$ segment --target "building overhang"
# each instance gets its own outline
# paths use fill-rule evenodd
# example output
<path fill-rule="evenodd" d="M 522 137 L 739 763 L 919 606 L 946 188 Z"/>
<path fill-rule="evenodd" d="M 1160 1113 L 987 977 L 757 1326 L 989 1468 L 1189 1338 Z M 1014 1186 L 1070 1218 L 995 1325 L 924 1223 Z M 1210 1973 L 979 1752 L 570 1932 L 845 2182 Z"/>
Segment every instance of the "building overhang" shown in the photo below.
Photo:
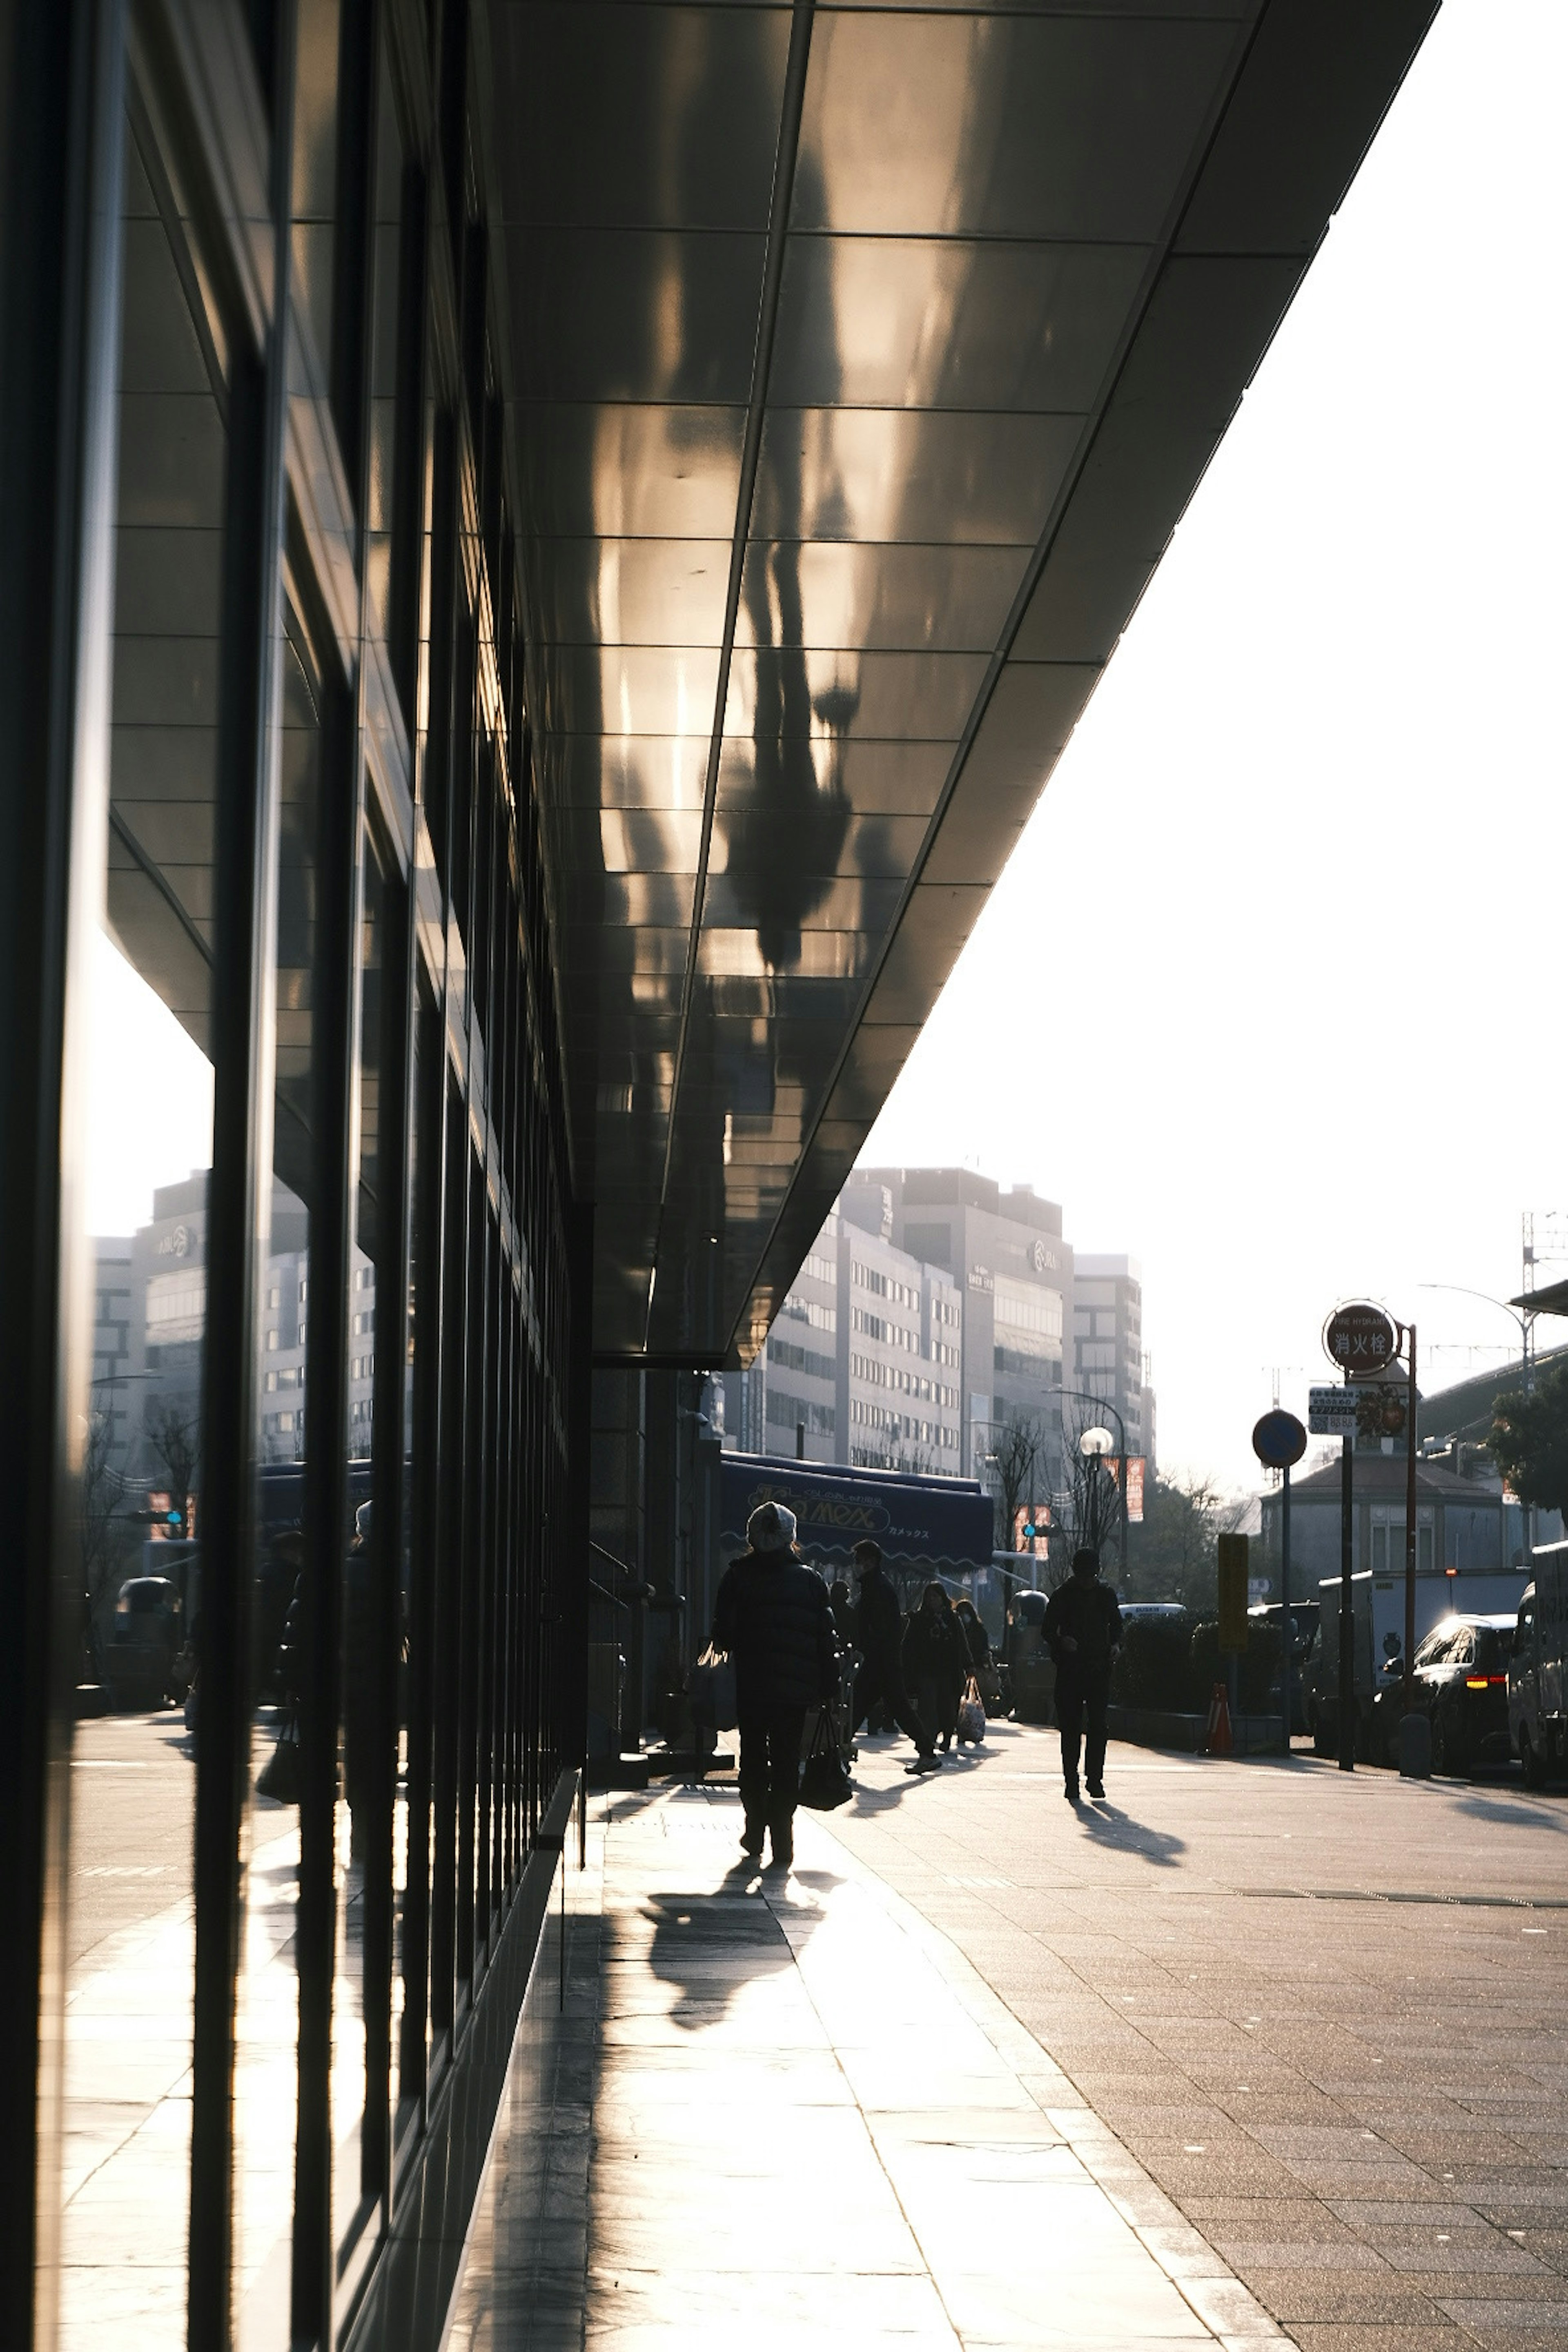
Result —
<path fill-rule="evenodd" d="M 507 335 L 501 358 L 518 491 L 532 740 L 547 820 L 577 1187 L 596 1204 L 595 1348 L 602 1363 L 746 1361 L 762 1339 L 958 957 L 1436 12 L 1433 0 L 1230 0 L 1143 10 L 781 8 L 489 0 L 480 58 Z"/>

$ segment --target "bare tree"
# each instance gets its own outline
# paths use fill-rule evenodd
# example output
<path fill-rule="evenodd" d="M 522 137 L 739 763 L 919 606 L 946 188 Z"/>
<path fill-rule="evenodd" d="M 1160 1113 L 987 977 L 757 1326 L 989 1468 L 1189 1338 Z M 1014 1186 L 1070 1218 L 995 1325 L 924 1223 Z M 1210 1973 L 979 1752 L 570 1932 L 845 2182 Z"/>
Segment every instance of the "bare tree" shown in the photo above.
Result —
<path fill-rule="evenodd" d="M 124 1480 L 113 1462 L 114 1444 L 112 1415 L 100 1408 L 89 1415 L 86 1435 L 79 1509 L 85 1662 L 91 1672 L 100 1673 L 98 1615 L 107 1587 L 122 1551 L 124 1528 L 117 1524 L 124 1496 Z"/>
<path fill-rule="evenodd" d="M 1039 1423 L 1031 1416 L 1010 1412 L 1003 1421 L 991 1425 L 991 1446 L 986 1460 L 1001 1523 L 997 1538 L 997 1548 L 1010 1552 L 1015 1549 L 1018 1511 L 1035 1505 L 1042 1468 L 1043 1446 Z"/>
<path fill-rule="evenodd" d="M 1079 1442 L 1085 1431 L 1099 1425 L 1092 1404 L 1082 1399 L 1063 1402 L 1063 1471 L 1067 1508 L 1063 1516 L 1063 1547 L 1093 1549 L 1103 1559 L 1112 1548 L 1124 1570 L 1124 1519 L 1116 1456 L 1084 1455 Z"/>
<path fill-rule="evenodd" d="M 162 1398 L 149 1405 L 144 1427 L 147 1443 L 164 1472 L 173 1507 L 180 1512 L 182 1533 L 189 1532 L 189 1508 L 200 1462 L 200 1412 L 174 1398 Z"/>

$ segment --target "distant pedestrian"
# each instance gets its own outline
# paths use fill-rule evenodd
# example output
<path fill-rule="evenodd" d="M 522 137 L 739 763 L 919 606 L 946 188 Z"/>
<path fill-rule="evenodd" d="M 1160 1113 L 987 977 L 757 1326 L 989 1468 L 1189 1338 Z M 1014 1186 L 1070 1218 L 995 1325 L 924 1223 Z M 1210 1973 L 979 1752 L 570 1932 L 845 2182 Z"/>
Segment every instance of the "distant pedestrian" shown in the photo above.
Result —
<path fill-rule="evenodd" d="M 927 1584 L 920 1608 L 910 1618 L 904 1636 L 902 1656 L 909 1687 L 921 1719 L 935 1732 L 938 1749 L 943 1754 L 950 1752 L 961 1702 L 972 1670 L 968 1645 L 948 1595 L 939 1580 Z"/>
<path fill-rule="evenodd" d="M 1065 1797 L 1078 1802 L 1080 1740 L 1089 1794 L 1102 1800 L 1110 1679 L 1113 1655 L 1121 1639 L 1121 1620 L 1115 1590 L 1100 1580 L 1098 1552 L 1084 1547 L 1074 1553 L 1071 1577 L 1051 1595 L 1045 1612 L 1044 1635 L 1057 1665 L 1056 1705 L 1060 1738 Z"/>
<path fill-rule="evenodd" d="M 842 1647 L 853 1646 L 856 1632 L 856 1612 L 847 1581 L 838 1578 L 830 1587 L 829 1599 L 837 1633 Z"/>
<path fill-rule="evenodd" d="M 989 1635 L 972 1601 L 966 1598 L 962 1598 L 952 1605 L 952 1613 L 963 1633 L 967 1645 L 971 1667 L 976 1672 L 992 1665 L 992 1649 Z"/>
<path fill-rule="evenodd" d="M 744 1815 L 742 1849 L 753 1860 L 760 1860 L 765 1833 L 771 1838 L 770 1868 L 788 1869 L 793 1860 L 793 1827 L 806 1710 L 830 1702 L 837 1685 L 837 1649 L 826 1587 L 816 1573 L 802 1564 L 795 1549 L 796 1520 L 790 1510 L 769 1501 L 752 1512 L 747 1525 L 748 1550 L 731 1564 L 718 1588 L 712 1633 L 714 1648 L 728 1652 L 734 1663 L 740 1755 L 739 1780 Z"/>
<path fill-rule="evenodd" d="M 857 1621 L 858 1646 L 862 1658 L 855 1687 L 853 1733 L 879 1705 L 885 1704 L 898 1727 L 913 1741 L 918 1750 L 915 1770 L 937 1768 L 932 1736 L 910 1704 L 906 1692 L 901 1661 L 902 1619 L 897 1593 L 883 1568 L 880 1546 L 868 1538 L 855 1545 L 854 1561 L 860 1580 Z"/>

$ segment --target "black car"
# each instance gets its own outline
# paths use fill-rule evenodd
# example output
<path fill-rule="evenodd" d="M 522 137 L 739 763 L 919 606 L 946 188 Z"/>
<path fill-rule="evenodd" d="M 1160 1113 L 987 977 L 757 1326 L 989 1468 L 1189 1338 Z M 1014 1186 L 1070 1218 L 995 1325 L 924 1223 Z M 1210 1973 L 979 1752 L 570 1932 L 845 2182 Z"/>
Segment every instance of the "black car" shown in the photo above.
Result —
<path fill-rule="evenodd" d="M 1431 1760 L 1434 1773 L 1462 1775 L 1481 1762 L 1508 1762 L 1512 1754 L 1508 1711 L 1507 1675 L 1516 1621 L 1512 1615 L 1455 1615 L 1443 1619 L 1421 1643 L 1415 1654 L 1412 1682 L 1412 1707 L 1429 1716 L 1431 1726 Z"/>
<path fill-rule="evenodd" d="M 183 1645 L 181 1605 L 177 1588 L 167 1577 L 135 1577 L 122 1585 L 115 1603 L 110 1634 L 103 1651 L 104 1675 L 116 1704 L 121 1706 L 152 1709 L 184 1696 L 184 1680 L 178 1664 Z"/>

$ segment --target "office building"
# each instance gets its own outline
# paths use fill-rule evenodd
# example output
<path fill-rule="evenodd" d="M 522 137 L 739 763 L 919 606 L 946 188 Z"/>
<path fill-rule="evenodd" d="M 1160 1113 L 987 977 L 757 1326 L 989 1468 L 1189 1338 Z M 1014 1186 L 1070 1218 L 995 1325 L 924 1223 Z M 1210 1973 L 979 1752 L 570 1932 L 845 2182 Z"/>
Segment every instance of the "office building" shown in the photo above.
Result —
<path fill-rule="evenodd" d="M 1141 1458 L 1152 1473 L 1153 1452 L 1152 1391 L 1148 1381 L 1142 1333 L 1142 1276 L 1138 1262 L 1129 1256 L 1080 1254 L 1075 1259 L 1072 1286 L 1071 1385 L 1083 1400 L 1092 1399 L 1110 1407 L 1107 1423 L 1129 1456 Z M 1079 1427 L 1093 1414 L 1087 1402 L 1079 1411 Z"/>

